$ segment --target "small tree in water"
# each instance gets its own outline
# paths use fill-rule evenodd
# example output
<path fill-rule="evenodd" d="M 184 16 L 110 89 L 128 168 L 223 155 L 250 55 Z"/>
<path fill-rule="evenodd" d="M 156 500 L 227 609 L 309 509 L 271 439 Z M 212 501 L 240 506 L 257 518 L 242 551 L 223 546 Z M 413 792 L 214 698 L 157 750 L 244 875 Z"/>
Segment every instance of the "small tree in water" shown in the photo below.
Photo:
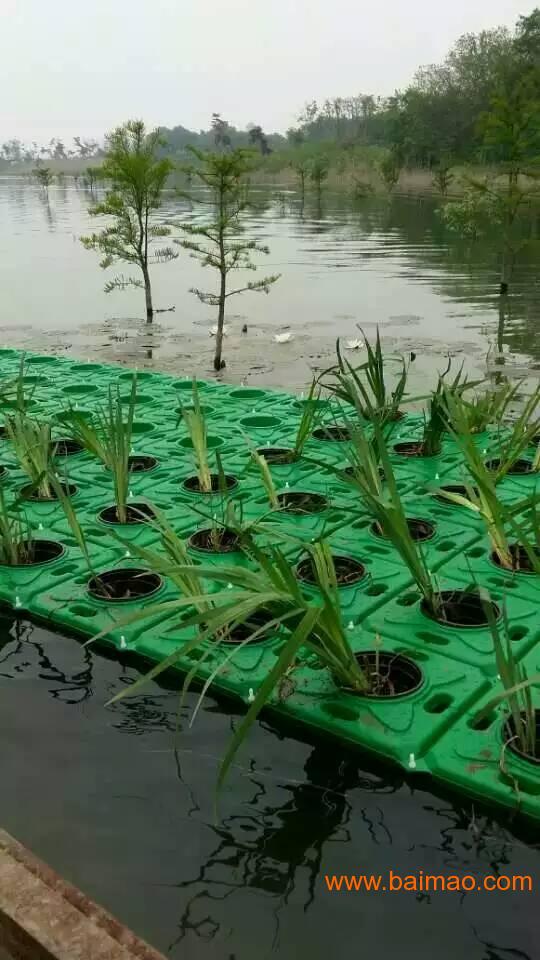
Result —
<path fill-rule="evenodd" d="M 182 194 L 191 201 L 211 205 L 214 219 L 203 224 L 180 224 L 180 229 L 191 238 L 178 242 L 205 266 L 213 267 L 219 274 L 219 289 L 215 292 L 206 292 L 194 287 L 190 290 L 202 303 L 218 307 L 214 368 L 217 372 L 225 365 L 222 358 L 223 333 L 226 302 L 228 298 L 247 291 L 269 293 L 270 286 L 279 279 L 279 275 L 271 275 L 233 289 L 228 289 L 228 275 L 235 270 L 256 270 L 251 258 L 252 253 L 269 253 L 268 247 L 260 245 L 254 241 L 242 239 L 241 215 L 249 205 L 246 175 L 251 168 L 252 152 L 241 148 L 225 153 L 202 152 L 190 146 L 197 163 L 184 168 L 184 172 L 193 180 L 198 181 L 210 194 L 209 198 Z"/>
<path fill-rule="evenodd" d="M 33 176 L 44 190 L 48 192 L 48 188 L 54 179 L 54 175 L 52 171 L 49 167 L 37 166 L 32 172 Z"/>
<path fill-rule="evenodd" d="M 145 290 L 147 324 L 153 321 L 153 307 L 149 267 L 152 263 L 166 262 L 179 256 L 170 246 L 151 251 L 153 242 L 170 234 L 170 228 L 154 221 L 156 211 L 160 208 L 164 189 L 173 165 L 169 158 L 158 158 L 158 149 L 165 144 L 158 131 L 147 132 L 143 121 L 135 120 L 120 126 L 107 136 L 105 158 L 100 171 L 101 178 L 111 182 L 111 189 L 107 191 L 104 201 L 92 206 L 89 211 L 91 215 L 112 217 L 113 223 L 100 232 L 80 238 L 86 249 L 96 250 L 103 255 L 100 265 L 105 269 L 116 263 L 127 263 L 140 269 L 143 278 L 119 275 L 105 284 L 105 293 L 134 286 Z"/>

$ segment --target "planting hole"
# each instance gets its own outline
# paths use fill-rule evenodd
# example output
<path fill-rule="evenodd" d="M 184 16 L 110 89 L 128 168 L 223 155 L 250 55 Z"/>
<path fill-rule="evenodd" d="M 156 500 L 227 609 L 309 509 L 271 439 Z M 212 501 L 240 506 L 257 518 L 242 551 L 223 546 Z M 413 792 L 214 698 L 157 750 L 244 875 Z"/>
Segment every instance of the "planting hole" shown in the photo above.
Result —
<path fill-rule="evenodd" d="M 222 628 L 215 634 L 215 638 L 221 643 L 228 645 L 239 645 L 247 642 L 250 645 L 256 645 L 268 642 L 273 639 L 273 634 L 269 635 L 263 628 L 273 619 L 273 615 L 263 610 L 254 611 L 244 622 L 239 624 L 233 629 L 227 626 Z M 253 633 L 261 631 L 254 639 L 249 639 Z M 277 629 L 273 626 L 272 630 Z"/>
<path fill-rule="evenodd" d="M 366 569 L 364 565 L 358 561 L 352 558 L 344 556 L 333 556 L 333 561 L 335 569 L 337 584 L 344 587 L 354 584 L 366 577 Z M 300 561 L 296 568 L 296 575 L 299 580 L 306 583 L 316 585 L 317 580 L 312 557 L 306 557 Z"/>
<path fill-rule="evenodd" d="M 533 472 L 533 465 L 532 461 L 525 459 L 518 459 L 507 472 L 510 475 L 518 475 L 529 474 Z M 486 462 L 485 466 L 489 470 L 493 472 L 497 471 L 501 465 L 501 459 L 493 459 Z"/>
<path fill-rule="evenodd" d="M 322 512 L 328 507 L 328 500 L 320 494 L 308 492 L 289 491 L 280 493 L 277 496 L 279 508 L 285 512 L 293 514 L 310 514 Z"/>
<path fill-rule="evenodd" d="M 527 717 L 523 712 L 520 716 L 521 730 L 518 730 L 515 719 L 513 716 L 507 718 L 503 728 L 503 738 L 508 744 L 508 748 L 510 751 L 529 763 L 539 765 L 540 763 L 540 709 L 534 710 L 534 730 L 527 733 Z M 526 750 L 525 744 L 520 742 L 519 733 L 530 742 Z"/>
<path fill-rule="evenodd" d="M 297 461 L 299 458 L 295 451 L 289 448 L 275 447 L 261 447 L 256 450 L 259 455 L 264 457 L 268 464 L 274 466 L 290 464 Z"/>
<path fill-rule="evenodd" d="M 349 428 L 344 425 L 330 425 L 317 428 L 312 434 L 313 438 L 320 441 L 335 442 L 342 442 L 350 440 L 351 436 Z"/>
<path fill-rule="evenodd" d="M 144 502 L 132 502 L 126 506 L 126 518 L 125 523 L 128 525 L 145 523 L 154 519 L 155 515 L 153 508 L 148 504 Z M 118 508 L 116 504 L 105 508 L 99 514 L 99 518 L 103 523 L 112 524 L 123 524 L 118 512 Z"/>
<path fill-rule="evenodd" d="M 350 688 L 344 685 L 340 684 L 347 693 L 370 698 L 383 698 L 388 699 L 408 695 L 418 690 L 423 683 L 423 674 L 421 668 L 412 660 L 401 654 L 382 651 L 363 651 L 355 654 L 355 658 L 359 666 L 368 682 L 368 688 L 364 691 Z"/>
<path fill-rule="evenodd" d="M 406 522 L 412 539 L 417 542 L 421 542 L 432 539 L 435 535 L 436 527 L 435 523 L 417 518 L 407 518 Z M 370 529 L 371 533 L 382 538 L 387 539 L 378 522 L 377 520 L 371 524 Z"/>
<path fill-rule="evenodd" d="M 462 484 L 449 484 L 438 488 L 440 491 L 433 494 L 434 498 L 439 502 L 447 506 L 461 508 L 462 504 L 457 504 L 441 494 L 442 492 L 457 495 L 469 500 L 469 493 L 466 486 Z M 478 489 L 475 486 L 471 489 L 476 496 L 478 493 Z"/>
<path fill-rule="evenodd" d="M 21 494 L 24 499 L 34 502 L 53 502 L 59 500 L 56 494 L 52 488 L 49 496 L 44 496 L 40 494 L 39 490 L 35 489 L 33 485 L 29 484 L 24 486 L 21 490 Z M 67 497 L 72 497 L 78 492 L 78 488 L 74 484 L 62 482 L 59 484 Z"/>
<path fill-rule="evenodd" d="M 524 547 L 515 543 L 509 545 L 509 551 L 511 562 L 511 567 L 508 572 L 527 574 L 535 574 L 536 572 L 529 556 Z M 491 562 L 500 568 L 505 570 L 509 568 L 503 566 L 500 555 L 494 551 L 490 555 Z M 540 548 L 532 547 L 533 554 L 536 558 L 540 567 Z"/>
<path fill-rule="evenodd" d="M 523 639 L 528 633 L 528 628 L 523 626 L 515 626 L 509 628 L 509 635 L 512 642 L 518 642 Z"/>
<path fill-rule="evenodd" d="M 19 553 L 21 560 L 15 564 L 9 564 L 9 566 L 34 566 L 49 563 L 64 555 L 66 551 L 62 544 L 54 541 L 35 539 L 23 541 L 19 546 Z M 0 564 L 2 566 L 6 566 L 6 564 Z"/>
<path fill-rule="evenodd" d="M 495 619 L 500 618 L 500 610 L 496 603 L 482 598 L 475 590 L 455 590 L 451 591 L 443 591 L 435 595 L 433 607 L 423 598 L 419 607 L 424 615 L 437 622 L 448 626 L 465 628 L 486 627 L 489 623 L 488 605 Z"/>
<path fill-rule="evenodd" d="M 207 553 L 230 553 L 238 550 L 240 542 L 238 535 L 232 530 L 220 528 L 204 528 L 194 533 L 189 539 L 189 547 L 196 550 Z"/>
<path fill-rule="evenodd" d="M 51 441 L 51 448 L 53 456 L 60 457 L 67 457 L 78 454 L 84 449 L 83 445 L 74 439 L 70 438 L 61 438 Z"/>
<path fill-rule="evenodd" d="M 423 441 L 404 441 L 406 442 L 401 442 L 394 445 L 394 451 L 400 456 L 412 458 L 424 458 L 435 455 L 433 454 L 425 454 L 425 445 Z"/>
<path fill-rule="evenodd" d="M 198 475 L 191 476 L 184 480 L 182 486 L 187 492 L 203 495 L 210 495 L 220 493 L 223 479 L 219 474 L 210 474 L 211 487 L 210 491 L 202 487 Z M 233 475 L 224 475 L 226 491 L 230 491 L 238 486 L 238 480 Z"/>
<path fill-rule="evenodd" d="M 162 579 L 158 574 L 139 568 L 112 569 L 93 577 L 88 582 L 88 592 L 95 599 L 107 602 L 126 602 L 147 597 L 156 593 L 162 585 Z"/>

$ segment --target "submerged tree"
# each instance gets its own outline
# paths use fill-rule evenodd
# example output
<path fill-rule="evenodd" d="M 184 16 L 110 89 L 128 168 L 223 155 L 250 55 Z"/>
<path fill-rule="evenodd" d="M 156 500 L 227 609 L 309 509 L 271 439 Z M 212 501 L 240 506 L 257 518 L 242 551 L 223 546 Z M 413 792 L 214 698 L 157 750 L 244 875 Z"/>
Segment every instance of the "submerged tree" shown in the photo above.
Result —
<path fill-rule="evenodd" d="M 107 136 L 105 157 L 101 170 L 101 178 L 111 183 L 104 200 L 90 208 L 90 215 L 111 217 L 114 222 L 100 232 L 80 238 L 86 249 L 96 250 L 104 256 L 99 265 L 105 269 L 116 263 L 127 263 L 140 269 L 143 278 L 119 275 L 105 285 L 106 292 L 134 286 L 145 290 L 147 324 L 153 321 L 153 306 L 149 268 L 152 263 L 171 261 L 179 255 L 170 247 L 151 250 L 155 240 L 170 235 L 170 228 L 154 221 L 156 212 L 161 207 L 163 192 L 173 165 L 169 159 L 158 157 L 158 150 L 165 144 L 158 130 L 147 132 L 143 121 L 133 120 L 119 127 Z"/>
<path fill-rule="evenodd" d="M 201 302 L 218 308 L 214 369 L 218 371 L 225 365 L 222 356 L 223 333 L 226 302 L 228 298 L 247 291 L 268 293 L 271 285 L 278 279 L 279 275 L 268 276 L 233 289 L 228 289 L 228 275 L 235 270 L 256 270 L 251 258 L 252 253 L 269 253 L 268 247 L 260 245 L 252 240 L 242 239 L 241 215 L 249 205 L 247 174 L 251 168 L 252 152 L 241 148 L 221 154 L 200 151 L 189 147 L 197 162 L 184 169 L 192 179 L 198 181 L 210 193 L 209 200 L 183 193 L 186 198 L 212 206 L 212 219 L 203 224 L 180 224 L 180 228 L 190 238 L 178 242 L 205 266 L 213 267 L 219 274 L 219 288 L 217 292 L 206 292 L 196 288 L 191 289 Z"/>
<path fill-rule="evenodd" d="M 248 139 L 250 144 L 259 147 L 262 155 L 266 156 L 272 153 L 272 151 L 268 143 L 268 139 L 260 125 L 255 125 L 249 128 Z"/>
<path fill-rule="evenodd" d="M 468 189 L 463 199 L 447 205 L 443 210 L 444 219 L 454 229 L 472 238 L 482 233 L 482 221 L 489 222 L 489 232 L 497 231 L 500 248 L 500 294 L 504 296 L 508 293 L 517 253 L 529 242 L 520 233 L 520 215 L 539 194 L 538 180 L 540 173 L 540 95 L 539 75 L 536 67 L 517 76 L 515 69 L 509 69 L 501 80 L 496 93 L 492 99 L 490 111 L 484 114 L 481 122 L 486 153 L 497 165 L 497 174 L 482 178 L 468 176 L 466 181 Z"/>
<path fill-rule="evenodd" d="M 309 166 L 309 176 L 319 196 L 321 195 L 323 182 L 328 178 L 329 168 L 329 162 L 326 156 L 318 155 L 311 159 Z"/>
<path fill-rule="evenodd" d="M 54 179 L 54 175 L 52 171 L 49 167 L 39 166 L 32 171 L 34 177 L 42 188 L 46 191 Z"/>

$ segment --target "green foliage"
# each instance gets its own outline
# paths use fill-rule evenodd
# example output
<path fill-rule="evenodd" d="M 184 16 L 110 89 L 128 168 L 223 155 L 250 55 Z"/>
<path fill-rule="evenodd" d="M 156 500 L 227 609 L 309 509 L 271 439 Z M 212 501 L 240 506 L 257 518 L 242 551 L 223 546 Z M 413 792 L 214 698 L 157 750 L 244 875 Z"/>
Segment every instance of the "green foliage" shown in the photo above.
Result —
<path fill-rule="evenodd" d="M 468 403 L 458 394 L 451 395 L 447 393 L 445 400 L 449 425 L 455 442 L 459 446 L 470 481 L 466 486 L 466 496 L 440 490 L 440 495 L 479 514 L 483 519 L 493 550 L 497 555 L 502 568 L 513 570 L 514 566 L 508 532 L 509 524 L 513 524 L 512 517 L 522 513 L 529 501 L 528 497 L 508 508 L 502 504 L 497 493 L 497 484 L 507 473 L 511 466 L 527 446 L 534 432 L 538 427 L 538 421 L 528 424 L 531 413 L 540 398 L 538 393 L 532 402 L 527 403 L 525 411 L 502 442 L 502 446 L 497 458 L 501 460 L 498 469 L 492 472 L 486 465 L 486 452 L 478 448 L 470 428 Z M 513 526 L 518 532 L 517 543 L 525 549 L 533 568 L 540 572 L 540 563 L 522 528 Z"/>
<path fill-rule="evenodd" d="M 379 172 L 388 193 L 392 192 L 398 184 L 402 168 L 402 164 L 396 151 L 392 150 L 379 162 Z"/>
<path fill-rule="evenodd" d="M 51 424 L 31 419 L 22 412 L 16 412 L 12 417 L 6 417 L 5 424 L 8 437 L 12 442 L 15 454 L 20 467 L 28 476 L 32 486 L 40 498 L 47 499 L 53 497 L 50 476 L 53 472 L 53 447 L 51 441 Z"/>
<path fill-rule="evenodd" d="M 111 472 L 116 507 L 119 522 L 123 524 L 127 522 L 127 506 L 130 476 L 129 464 L 137 390 L 136 374 L 134 373 L 129 399 L 125 408 L 120 393 L 120 386 L 109 387 L 108 401 L 107 406 L 98 410 L 94 422 L 88 422 L 85 416 L 74 409 L 63 415 L 62 422 L 68 425 L 74 437 Z"/>
<path fill-rule="evenodd" d="M 200 406 L 199 394 L 196 380 L 193 380 L 192 391 L 192 407 L 181 406 L 181 414 L 192 442 L 200 490 L 207 493 L 212 493 L 212 477 L 208 460 L 207 431 L 206 420 Z"/>
<path fill-rule="evenodd" d="M 231 632 L 244 625 L 243 639 L 232 648 L 222 647 L 222 655 L 205 682 L 195 708 L 192 723 L 207 691 L 217 676 L 225 669 L 237 650 L 268 632 L 282 637 L 282 645 L 274 664 L 260 686 L 249 699 L 250 706 L 232 738 L 222 762 L 218 780 L 218 789 L 222 786 L 233 759 L 262 708 L 273 698 L 281 683 L 294 669 L 299 651 L 304 646 L 329 670 L 337 682 L 353 690 L 364 691 L 369 689 L 369 682 L 359 666 L 343 623 L 335 587 L 336 577 L 330 550 L 324 542 L 305 546 L 311 556 L 318 594 L 317 599 L 309 600 L 303 595 L 290 564 L 284 554 L 276 547 L 259 548 L 254 537 L 249 540 L 249 552 L 257 566 L 254 570 L 232 566 L 194 566 L 187 558 L 185 546 L 172 529 L 163 523 L 166 554 L 132 545 L 134 550 L 150 568 L 170 578 L 182 594 L 179 599 L 153 605 L 123 621 L 134 622 L 157 613 L 173 617 L 180 613 L 187 639 L 174 652 L 128 689 L 121 692 L 114 700 L 136 693 L 182 657 L 191 656 L 195 664 L 185 678 L 182 700 L 200 667 Z M 205 577 L 223 586 L 216 593 L 205 593 L 204 585 Z"/>
<path fill-rule="evenodd" d="M 441 196 L 446 197 L 450 187 L 454 179 L 454 176 L 451 171 L 451 165 L 444 161 L 442 161 L 434 168 L 433 175 L 433 180 L 436 187 Z"/>
<path fill-rule="evenodd" d="M 326 388 L 340 400 L 353 407 L 359 417 L 373 422 L 377 422 L 382 426 L 395 422 L 399 416 L 399 407 L 405 397 L 408 374 L 408 366 L 403 357 L 389 358 L 384 356 L 380 338 L 379 328 L 377 328 L 375 345 L 372 345 L 362 330 L 367 353 L 367 361 L 355 368 L 342 356 L 339 340 L 335 343 L 338 363 L 321 374 L 321 379 L 331 377 L 323 381 Z M 397 363 L 398 373 L 394 388 L 390 388 L 387 366 L 390 359 Z"/>
<path fill-rule="evenodd" d="M 376 420 L 373 427 L 374 441 L 369 442 L 359 423 L 352 431 L 350 462 L 353 468 L 353 482 L 359 491 L 366 506 L 382 533 L 393 545 L 406 565 L 420 590 L 428 607 L 436 614 L 438 606 L 438 592 L 434 578 L 430 571 L 420 543 L 415 541 L 410 532 L 404 507 L 399 492 L 382 430 Z M 384 485 L 379 470 L 379 459 L 384 477 Z"/>
<path fill-rule="evenodd" d="M 205 267 L 212 267 L 219 274 L 219 287 L 214 293 L 195 288 L 190 289 L 202 303 L 218 307 L 217 329 L 214 367 L 217 371 L 223 367 L 222 354 L 223 334 L 226 300 L 243 292 L 269 293 L 271 285 L 279 279 L 279 275 L 269 275 L 257 281 L 249 281 L 234 289 L 227 289 L 229 273 L 237 270 L 254 271 L 256 267 L 251 257 L 255 253 L 269 254 L 269 249 L 253 240 L 242 239 L 241 216 L 249 205 L 247 176 L 252 168 L 253 153 L 244 149 L 238 149 L 221 153 L 209 153 L 190 148 L 196 162 L 183 168 L 191 180 L 198 181 L 210 195 L 207 199 L 182 192 L 192 202 L 211 207 L 211 219 L 202 225 L 199 221 L 177 225 L 190 238 L 177 242 Z"/>
<path fill-rule="evenodd" d="M 100 265 L 104 270 L 119 262 L 140 269 L 143 277 L 119 275 L 106 283 L 105 292 L 132 287 L 145 288 L 147 322 L 152 322 L 153 312 L 149 266 L 153 263 L 170 261 L 179 255 L 169 246 L 153 249 L 154 242 L 170 235 L 170 228 L 156 221 L 156 212 L 161 208 L 163 193 L 174 164 L 169 159 L 159 158 L 158 153 L 164 142 L 158 130 L 148 133 L 143 121 L 129 121 L 108 135 L 106 152 L 100 176 L 111 183 L 104 200 L 90 208 L 90 215 L 110 217 L 113 223 L 100 231 L 80 239 L 87 250 L 95 250 L 103 256 Z"/>
<path fill-rule="evenodd" d="M 313 157 L 309 165 L 308 175 L 316 190 L 320 193 L 324 182 L 328 177 L 329 169 L 329 163 L 328 158 L 324 155 L 320 154 Z"/>
<path fill-rule="evenodd" d="M 7 566 L 17 566 L 33 561 L 33 544 L 31 528 L 25 517 L 18 514 L 19 501 L 9 504 L 6 499 L 5 492 L 0 484 L 0 564 Z"/>
<path fill-rule="evenodd" d="M 528 678 L 524 665 L 515 658 L 510 627 L 505 608 L 501 625 L 496 621 L 488 593 L 483 591 L 484 606 L 493 641 L 498 675 L 504 689 L 492 698 L 475 716 L 475 723 L 480 723 L 485 717 L 490 715 L 495 707 L 503 702 L 508 706 L 515 738 L 519 749 L 529 757 L 536 757 L 537 744 L 536 733 L 536 712 L 533 705 L 531 687 L 540 684 L 540 673 Z M 505 730 L 505 742 L 503 748 L 508 744 L 508 730 Z"/>
<path fill-rule="evenodd" d="M 491 232 L 493 228 L 501 225 L 503 221 L 503 210 L 495 192 L 486 190 L 481 191 L 473 188 L 466 181 L 464 195 L 458 199 L 453 199 L 444 204 L 439 210 L 442 219 L 446 226 L 453 232 L 461 235 L 470 240 L 474 241 Z M 487 179 L 483 182 L 488 183 Z"/>
<path fill-rule="evenodd" d="M 33 176 L 41 187 L 46 191 L 54 179 L 53 171 L 49 167 L 39 166 L 32 171 Z"/>

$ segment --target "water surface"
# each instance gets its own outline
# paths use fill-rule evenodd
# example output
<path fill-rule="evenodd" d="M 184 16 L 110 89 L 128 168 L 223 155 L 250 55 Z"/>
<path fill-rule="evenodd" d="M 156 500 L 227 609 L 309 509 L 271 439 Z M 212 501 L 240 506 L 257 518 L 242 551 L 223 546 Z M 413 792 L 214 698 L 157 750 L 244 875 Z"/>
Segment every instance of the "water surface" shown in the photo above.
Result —
<path fill-rule="evenodd" d="M 517 822 L 505 824 L 482 808 L 439 794 L 332 742 L 304 739 L 302 732 L 276 729 L 267 717 L 256 725 L 236 765 L 221 800 L 219 823 L 213 818 L 213 791 L 219 755 L 239 718 L 233 704 L 207 696 L 194 728 L 181 732 L 176 758 L 173 751 L 178 692 L 155 684 L 144 694 L 105 708 L 106 701 L 139 674 L 134 663 L 5 615 L 0 620 L 0 732 L 2 776 L 0 823 L 11 833 L 166 954 L 179 960 L 287 960 L 298 958 L 349 960 L 351 956 L 403 957 L 418 960 L 537 960 L 539 934 L 537 885 L 532 893 L 328 893 L 323 880 L 325 873 L 384 873 L 391 869 L 402 874 L 529 874 L 539 883 L 539 838 Z M 187 720 L 196 698 L 191 694 L 181 719 Z"/>
<path fill-rule="evenodd" d="M 324 193 L 320 202 L 309 193 L 303 203 L 297 193 L 255 188 L 255 205 L 244 222 L 247 234 L 270 247 L 270 255 L 259 259 L 259 274 L 237 275 L 238 284 L 265 274 L 282 273 L 268 296 L 248 294 L 229 300 L 226 378 L 298 387 L 331 359 L 336 337 L 357 338 L 359 324 L 371 335 L 378 323 L 388 344 L 418 353 L 418 377 L 442 367 L 449 352 L 475 372 L 485 372 L 488 350 L 493 361 L 502 351 L 508 372 L 518 375 L 540 362 L 540 287 L 537 267 L 540 248 L 537 241 L 519 256 L 511 297 L 502 313 L 497 295 L 498 265 L 496 238 L 490 233 L 474 245 L 459 240 L 442 226 L 435 199 L 420 196 L 367 199 L 354 203 L 346 193 Z M 177 261 L 153 267 L 154 305 L 161 310 L 151 331 L 142 319 L 143 299 L 140 290 L 103 294 L 106 275 L 98 266 L 98 255 L 84 250 L 78 238 L 99 226 L 87 213 L 92 197 L 71 178 L 44 191 L 25 178 L 4 176 L 0 181 L 0 279 L 3 295 L 0 343 L 169 369 L 206 374 L 211 367 L 213 310 L 196 300 L 189 288 L 214 289 L 215 278 L 182 250 Z M 165 220 L 201 217 L 200 206 L 193 209 L 169 196 L 162 214 Z M 288 329 L 295 339 L 287 345 L 275 345 L 273 336 Z M 526 221 L 524 235 L 535 234 L 536 222 Z"/>

